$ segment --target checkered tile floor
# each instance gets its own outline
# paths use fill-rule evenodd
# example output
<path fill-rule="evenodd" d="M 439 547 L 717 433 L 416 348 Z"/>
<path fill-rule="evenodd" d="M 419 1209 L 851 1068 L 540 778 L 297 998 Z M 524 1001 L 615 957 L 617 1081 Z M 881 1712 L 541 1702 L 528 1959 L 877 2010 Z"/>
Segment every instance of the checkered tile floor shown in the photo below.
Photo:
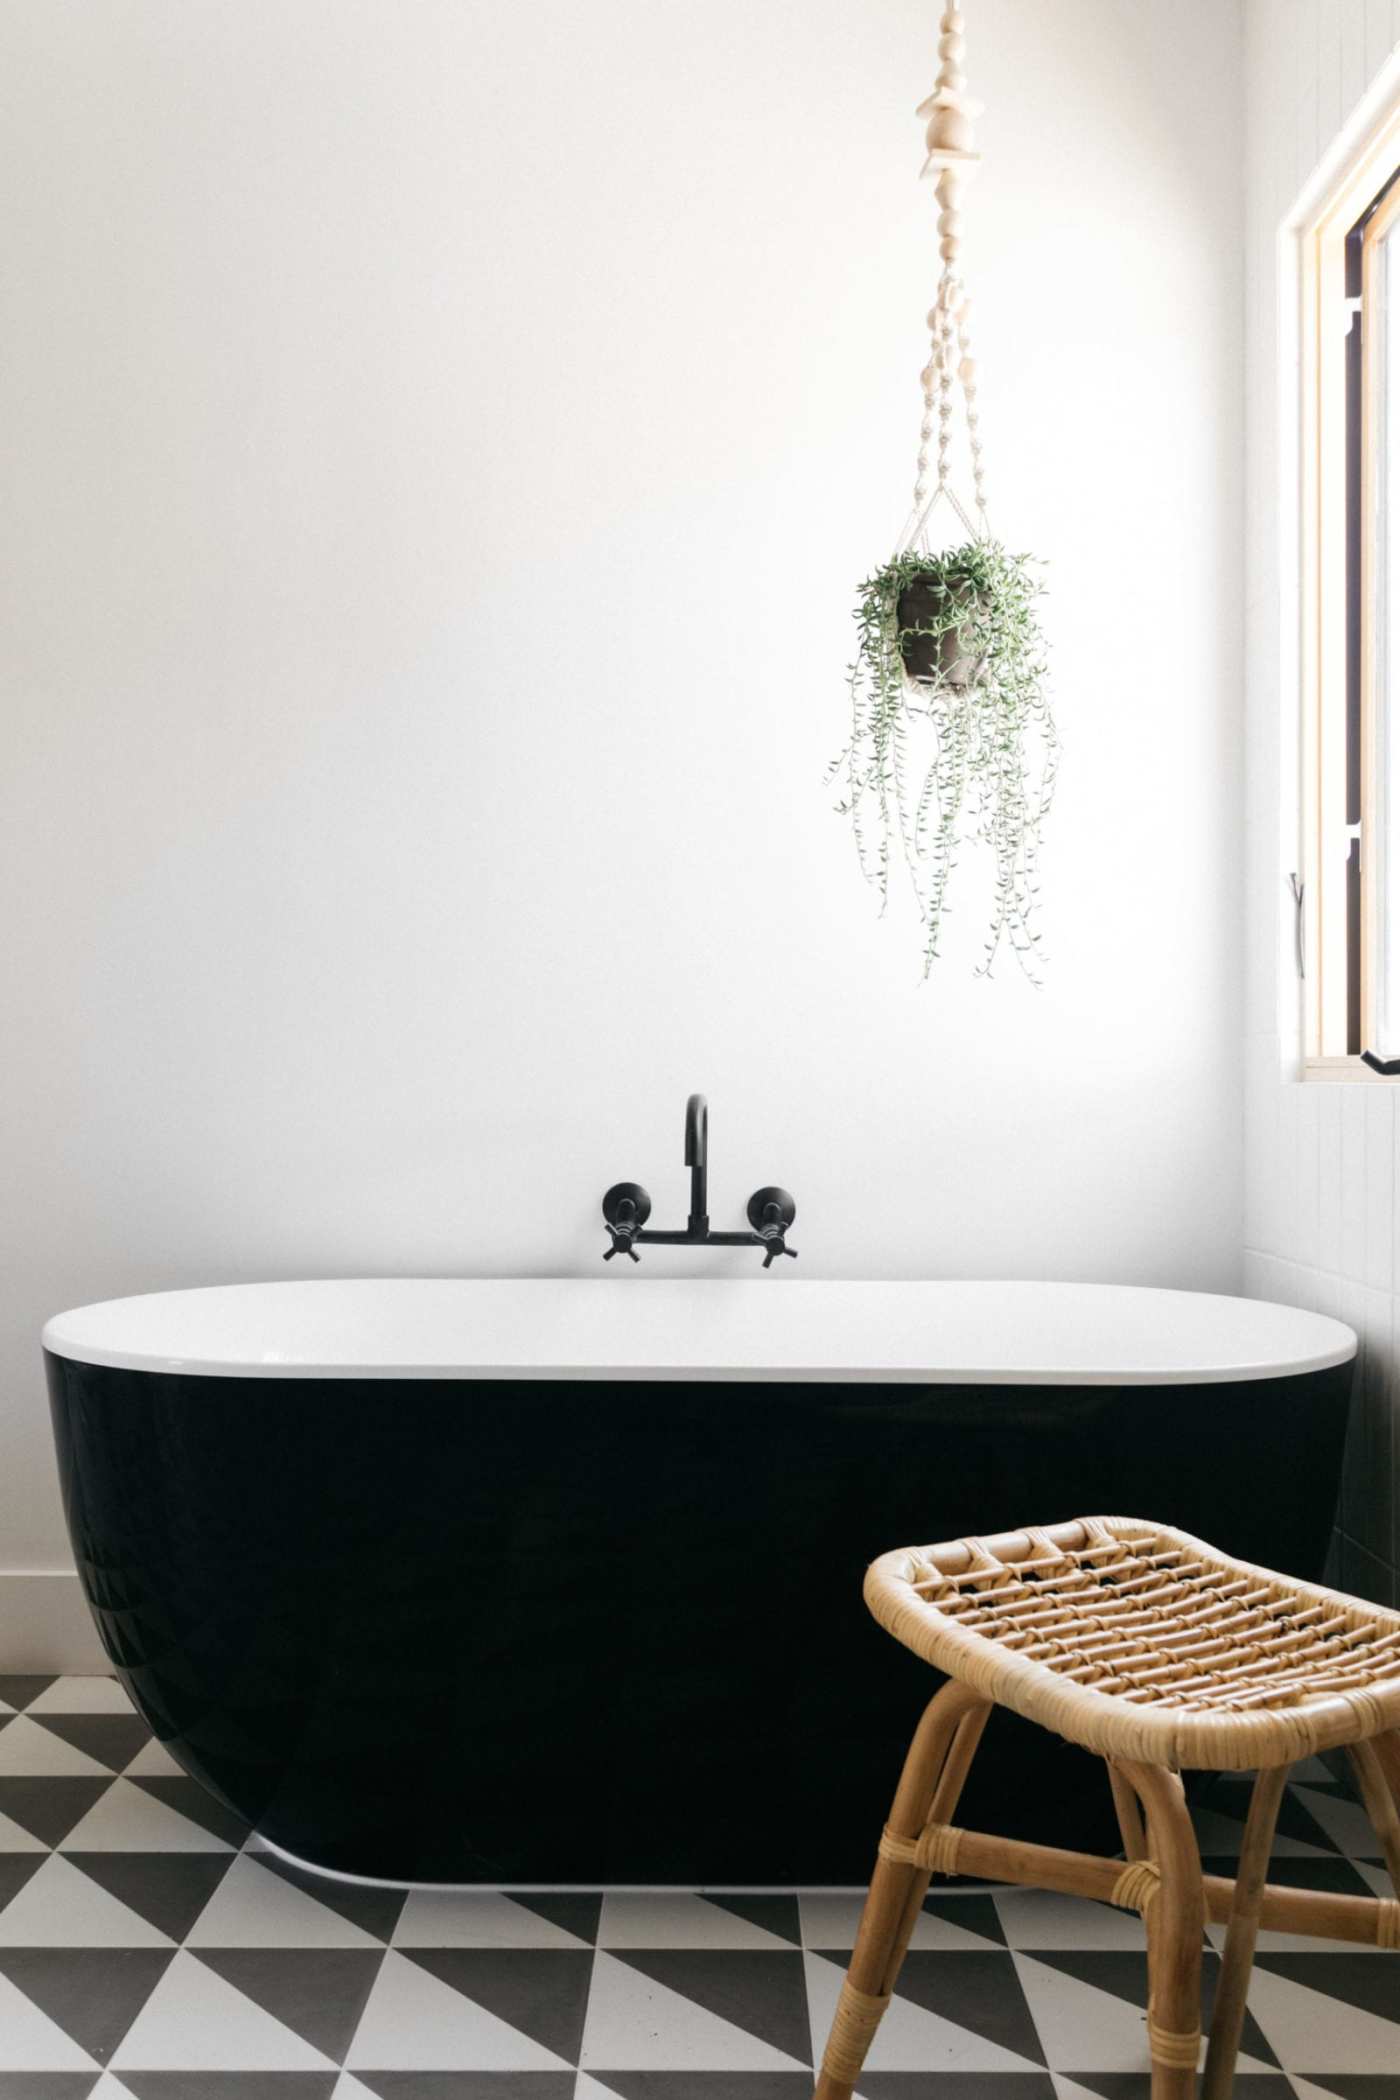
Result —
<path fill-rule="evenodd" d="M 806 2100 L 859 1915 L 859 1897 L 830 1895 L 418 1894 L 355 1888 L 297 1874 L 267 1852 L 172 1764 L 109 1678 L 0 1678 L 0 2100 L 745 2100 Z M 871 2100 L 1148 2100 L 1141 1925 L 1121 1912 L 1030 1892 L 951 1891 L 929 1900 L 860 2090 Z M 1264 1934 L 1237 2088 L 1238 2100 L 1400 2100 L 1400 1959 Z M 1389 1893 L 1365 1818 L 1319 1764 L 1305 1768 L 1286 1806 L 1272 1878 L 1315 1888 Z M 1220 1781 L 1197 1818 L 1206 1863 L 1225 1873 L 1241 1833 L 1242 1785 Z"/>

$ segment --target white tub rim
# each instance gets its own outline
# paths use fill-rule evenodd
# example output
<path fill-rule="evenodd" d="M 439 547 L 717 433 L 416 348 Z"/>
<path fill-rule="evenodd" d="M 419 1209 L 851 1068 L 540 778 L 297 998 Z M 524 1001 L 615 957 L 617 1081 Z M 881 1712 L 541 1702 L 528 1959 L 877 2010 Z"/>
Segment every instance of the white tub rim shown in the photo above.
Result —
<path fill-rule="evenodd" d="M 43 1348 L 57 1358 L 120 1370 L 207 1377 L 306 1380 L 514 1380 L 1087 1386 L 1223 1384 L 1316 1373 L 1352 1360 L 1358 1345 L 1352 1329 L 1328 1316 L 1263 1300 L 1133 1285 L 1046 1281 L 657 1278 L 608 1275 L 596 1278 L 344 1278 L 238 1283 L 147 1294 L 84 1305 L 53 1316 L 43 1328 Z"/>

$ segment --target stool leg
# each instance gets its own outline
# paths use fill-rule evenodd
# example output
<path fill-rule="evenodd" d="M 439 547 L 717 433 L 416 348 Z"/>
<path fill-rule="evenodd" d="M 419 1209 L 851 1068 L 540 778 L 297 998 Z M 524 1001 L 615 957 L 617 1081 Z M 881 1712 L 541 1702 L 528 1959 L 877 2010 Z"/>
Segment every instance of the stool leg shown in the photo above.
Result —
<path fill-rule="evenodd" d="M 1111 1758 L 1105 1758 L 1106 1765 L 1126 1861 L 1133 1862 L 1144 1860 L 1148 1856 L 1140 1806 L 1137 1796 L 1130 1783 Z"/>
<path fill-rule="evenodd" d="M 1180 1777 L 1161 1768 L 1122 1761 L 1120 1765 L 1146 1809 L 1151 1854 L 1160 1871 L 1160 1888 L 1148 1911 L 1149 2000 L 1148 2031 L 1152 2062 L 1151 2100 L 1193 2100 L 1200 2045 L 1200 1978 L 1206 1902 L 1199 1855 Z"/>
<path fill-rule="evenodd" d="M 1219 1989 L 1212 2021 L 1202 2088 L 1202 2100 L 1229 2100 L 1241 2038 L 1264 1889 L 1280 1805 L 1292 1767 L 1287 1765 L 1260 1771 L 1252 1791 L 1223 1958 Z"/>
<path fill-rule="evenodd" d="M 816 2100 L 850 2100 L 906 1951 L 929 1883 L 929 1870 L 878 1857 L 816 2087 Z M 950 1680 L 925 1710 L 910 1748 L 889 1817 L 889 1829 L 899 1836 L 916 1838 L 930 1820 L 946 1821 L 954 1810 L 988 1715 L 990 1705 L 966 1685 Z"/>
<path fill-rule="evenodd" d="M 1400 1732 L 1390 1731 L 1371 1739 L 1372 1746 L 1381 1765 L 1391 1792 L 1400 1805 Z"/>
<path fill-rule="evenodd" d="M 1386 1758 L 1380 1753 L 1379 1745 L 1367 1740 L 1348 1746 L 1348 1755 L 1365 1810 L 1380 1843 L 1395 1895 L 1400 1898 L 1400 1813 L 1388 1774 Z"/>

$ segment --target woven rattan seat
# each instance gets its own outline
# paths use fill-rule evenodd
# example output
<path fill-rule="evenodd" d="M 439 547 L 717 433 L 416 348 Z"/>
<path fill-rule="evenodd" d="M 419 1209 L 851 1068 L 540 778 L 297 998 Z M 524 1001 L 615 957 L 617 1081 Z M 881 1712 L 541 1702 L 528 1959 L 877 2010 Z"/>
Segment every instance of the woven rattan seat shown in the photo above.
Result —
<path fill-rule="evenodd" d="M 1349 1743 L 1400 1725 L 1400 1615 L 1233 1559 L 1171 1526 L 1104 1517 L 998 1540 L 967 1540 L 888 1554 L 874 1564 L 866 1581 L 866 1599 L 880 1624 L 925 1660 L 1001 1704 L 1098 1753 L 1181 1768 L 1251 1769 Z"/>
<path fill-rule="evenodd" d="M 1257 1933 L 1263 1927 L 1400 1950 L 1400 1615 L 1231 1557 L 1168 1525 L 1128 1518 L 1092 1518 L 887 1553 L 868 1570 L 864 1594 L 875 1617 L 897 1639 L 948 1677 L 920 1721 L 895 1797 L 817 2087 L 817 2100 L 850 2100 L 934 1873 L 964 1874 L 1106 1900 L 1145 1918 L 1151 1992 L 1146 2027 L 1154 2100 L 1190 2100 L 1198 2082 L 1201 1943 L 1207 1918 L 1229 1923 L 1202 2087 L 1203 2100 L 1226 2100 L 1231 2092 Z M 951 1820 L 985 1723 L 998 1704 L 1105 1758 L 1123 1842 L 1123 1858 L 1102 1858 L 965 1830 Z M 1396 1899 L 1274 1887 L 1265 1879 L 1277 1816 L 1292 1764 L 1319 1750 L 1345 1748 L 1397 1893 Z M 1179 1772 L 1192 1767 L 1258 1771 L 1236 1880 L 1203 1875 Z"/>

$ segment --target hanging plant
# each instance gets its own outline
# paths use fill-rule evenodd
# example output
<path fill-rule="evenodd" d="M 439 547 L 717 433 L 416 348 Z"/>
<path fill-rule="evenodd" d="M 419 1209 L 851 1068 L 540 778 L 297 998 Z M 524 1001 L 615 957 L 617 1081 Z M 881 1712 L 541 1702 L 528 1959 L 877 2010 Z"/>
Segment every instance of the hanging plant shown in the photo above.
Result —
<path fill-rule="evenodd" d="M 1040 828 L 1051 799 L 1056 743 L 1045 690 L 1045 659 L 1034 607 L 1040 586 L 1029 558 L 1008 554 L 994 539 L 975 538 L 941 555 L 914 549 L 896 555 L 862 584 L 857 607 L 858 655 L 851 669 L 853 719 L 850 745 L 838 764 L 846 792 L 839 806 L 852 820 L 861 867 L 885 897 L 895 849 L 908 867 L 924 928 L 924 975 L 938 956 L 947 892 L 960 841 L 969 831 L 991 849 L 994 880 L 991 923 L 982 969 L 988 969 L 1005 939 L 1032 976 L 1039 945 L 1033 919 Z"/>
<path fill-rule="evenodd" d="M 936 959 L 958 847 L 970 836 L 990 849 L 993 872 L 991 923 L 981 970 L 987 973 L 1005 941 L 1033 979 L 1040 945 L 1034 919 L 1040 833 L 1053 791 L 1058 744 L 1047 693 L 1047 666 L 1035 605 L 1041 587 L 1031 557 L 1011 553 L 990 533 L 970 331 L 970 302 L 957 267 L 960 244 L 959 184 L 974 161 L 971 124 L 978 107 L 965 94 L 963 16 L 950 6 L 941 20 L 939 85 L 918 112 L 928 119 L 926 173 L 936 169 L 942 267 L 935 303 L 928 316 L 932 349 L 921 376 L 924 401 L 913 508 L 895 552 L 861 587 L 856 608 L 859 649 L 849 673 L 853 715 L 850 744 L 833 768 L 846 790 L 838 807 L 852 822 L 860 865 L 885 900 L 896 853 L 908 869 L 924 930 L 924 976 Z M 973 517 L 951 484 L 955 390 L 965 419 Z M 956 545 L 935 550 L 929 526 L 941 501 L 959 530 Z M 936 479 L 928 486 L 936 417 Z"/>

